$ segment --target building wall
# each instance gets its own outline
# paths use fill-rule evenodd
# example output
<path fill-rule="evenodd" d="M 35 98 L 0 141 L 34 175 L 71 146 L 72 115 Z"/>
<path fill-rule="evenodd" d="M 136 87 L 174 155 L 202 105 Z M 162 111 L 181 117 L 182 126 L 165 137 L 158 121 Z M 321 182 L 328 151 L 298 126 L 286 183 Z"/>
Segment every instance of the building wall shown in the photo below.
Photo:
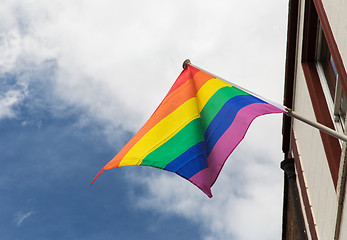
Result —
<path fill-rule="evenodd" d="M 307 188 L 306 189 L 309 199 L 316 229 L 319 239 L 333 239 L 335 226 L 337 203 L 336 193 L 330 173 L 322 142 L 318 130 L 311 127 L 306 124 L 296 120 L 293 120 L 293 129 L 295 136 L 302 167 L 303 173 L 302 172 Z M 315 120 L 315 116 L 313 112 L 312 107 L 302 70 L 299 66 L 297 69 L 297 74 L 294 100 L 295 98 L 294 109 L 298 114 L 306 117 L 306 118 Z M 304 221 L 307 223 L 307 219 Z M 306 228 L 309 229 L 308 225 Z"/>
<path fill-rule="evenodd" d="M 297 120 L 293 119 L 292 125 L 300 161 L 303 172 L 298 174 L 302 174 L 307 189 L 300 189 L 302 191 L 306 191 L 308 198 L 310 209 L 303 210 L 306 225 L 306 229 L 309 229 L 309 220 L 305 212 L 311 210 L 318 239 L 334 239 L 337 216 L 338 202 L 338 197 L 331 175 L 321 136 L 318 130 L 308 125 Z M 301 62 L 303 37 L 304 23 L 305 0 L 299 1 L 299 15 L 297 39 L 296 66 L 294 88 L 293 110 L 299 114 L 309 119 L 316 120 L 309 92 Z M 344 63 L 347 63 L 347 1 L 341 0 L 333 1 L 323 0 L 323 4 L 325 8 L 334 35 Z M 342 225 L 340 239 L 347 239 L 347 209 L 342 215 Z M 303 196 L 301 199 L 303 209 L 305 209 Z M 313 239 L 309 230 L 308 232 L 309 239 Z"/>

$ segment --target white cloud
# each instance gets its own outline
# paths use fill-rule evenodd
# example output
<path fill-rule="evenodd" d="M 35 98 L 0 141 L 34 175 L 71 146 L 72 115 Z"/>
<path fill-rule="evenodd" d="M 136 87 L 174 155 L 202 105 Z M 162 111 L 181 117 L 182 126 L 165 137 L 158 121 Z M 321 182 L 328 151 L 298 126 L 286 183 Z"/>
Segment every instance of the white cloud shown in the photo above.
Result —
<path fill-rule="evenodd" d="M 21 225 L 24 221 L 25 220 L 29 218 L 33 213 L 34 215 L 34 212 L 32 211 L 30 211 L 25 213 L 21 212 L 17 212 L 15 215 L 14 220 L 16 224 L 18 227 L 21 226 Z"/>
<path fill-rule="evenodd" d="M 127 129 L 138 129 L 155 108 L 181 70 L 181 61 L 190 56 L 194 63 L 211 66 L 210 70 L 255 90 L 259 89 L 281 101 L 281 92 L 277 90 L 282 87 L 277 68 L 283 70 L 284 52 L 278 53 L 279 47 L 284 47 L 284 40 L 274 42 L 271 37 L 286 35 L 284 30 L 280 32 L 276 31 L 280 23 L 286 22 L 279 11 L 273 11 L 274 6 L 278 8 L 283 5 L 271 0 L 263 4 L 252 2 L 234 4 L 227 1 L 208 2 L 182 1 L 129 1 L 125 2 L 105 0 L 97 2 L 91 1 L 58 1 L 28 0 L 24 1 L 14 0 L 5 2 L 2 7 L 6 21 L 2 21 L 3 29 L 0 43 L 0 47 L 6 54 L 0 60 L 0 69 L 8 71 L 19 67 L 19 58 L 36 65 L 51 59 L 57 59 L 57 72 L 54 84 L 55 94 L 67 104 L 84 108 L 92 118 L 104 121 L 115 126 L 121 125 Z M 271 79 L 267 78 L 269 70 L 277 74 Z M 260 8 L 264 5 L 272 8 Z M 275 94 L 270 90 L 277 89 Z M 260 5 L 254 9 L 254 4 Z"/>
<path fill-rule="evenodd" d="M 5 118 L 12 118 L 16 116 L 16 114 L 13 108 L 21 102 L 26 97 L 27 93 L 27 88 L 25 84 L 16 84 L 16 85 L 5 92 L 3 93 L 0 92 L 0 119 Z"/>
<path fill-rule="evenodd" d="M 17 29 L 11 29 L 13 30 L 9 30 L 6 34 L 6 36 L 1 36 L 2 38 L 2 42 L 0 46 L 0 50 L 2 54 L 0 56 L 0 62 L 1 70 L 4 72 L 11 70 L 18 56 L 21 52 L 20 46 L 20 42 L 21 40 L 19 34 L 16 30 Z"/>

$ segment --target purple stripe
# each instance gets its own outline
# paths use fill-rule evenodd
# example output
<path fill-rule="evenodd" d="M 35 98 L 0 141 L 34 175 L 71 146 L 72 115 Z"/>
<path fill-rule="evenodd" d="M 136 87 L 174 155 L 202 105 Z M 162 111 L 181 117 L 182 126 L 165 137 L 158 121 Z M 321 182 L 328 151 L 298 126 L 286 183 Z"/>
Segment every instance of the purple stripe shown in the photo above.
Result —
<path fill-rule="evenodd" d="M 236 147 L 243 139 L 251 123 L 256 117 L 267 114 L 272 113 L 281 113 L 285 112 L 285 111 L 274 106 L 266 103 L 254 103 L 243 108 L 238 112 L 233 122 L 217 142 L 211 152 L 208 158 L 208 162 L 209 168 L 201 171 L 189 179 L 191 182 L 197 186 L 209 196 L 211 193 L 210 188 L 216 180 L 225 162 L 228 157 Z"/>
<path fill-rule="evenodd" d="M 212 197 L 210 181 L 210 177 L 209 168 L 206 168 L 197 173 L 188 180 L 191 182 L 199 188 L 207 195 L 211 198 Z"/>

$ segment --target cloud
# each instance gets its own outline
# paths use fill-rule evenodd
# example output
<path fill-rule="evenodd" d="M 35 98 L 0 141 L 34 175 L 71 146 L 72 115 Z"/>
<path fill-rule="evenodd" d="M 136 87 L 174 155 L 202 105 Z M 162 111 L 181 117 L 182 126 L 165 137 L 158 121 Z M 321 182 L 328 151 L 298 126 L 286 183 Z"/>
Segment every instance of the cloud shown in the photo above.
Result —
<path fill-rule="evenodd" d="M 210 2 L 206 1 L 197 4 L 193 1 L 167 1 L 153 2 L 131 1 L 123 2 L 106 0 L 96 3 L 92 1 L 63 1 L 53 0 L 48 3 L 42 0 L 24 1 L 14 0 L 5 2 L 0 12 L 4 13 L 0 47 L 6 53 L 0 61 L 0 69 L 7 72 L 29 68 L 33 65 L 37 66 L 53 59 L 57 63 L 54 79 L 49 87 L 54 90 L 52 97 L 60 100 L 60 106 L 75 106 L 85 110 L 86 116 L 80 121 L 85 124 L 88 119 L 99 121 L 113 128 L 121 127 L 130 130 L 137 130 L 154 110 L 180 72 L 181 62 L 188 57 L 204 66 L 211 66 L 210 70 L 228 78 L 232 81 L 241 81 L 246 87 L 251 86 L 251 90 L 263 89 L 262 79 L 266 79 L 267 86 L 271 86 L 265 93 L 282 86 L 280 80 L 267 78 L 267 64 L 272 66 L 271 70 L 276 71 L 285 62 L 280 62 L 269 51 L 270 46 L 275 52 L 284 42 L 269 41 L 274 35 L 279 33 L 276 29 L 277 24 L 268 16 L 274 6 L 280 6 L 276 1 L 269 1 L 268 5 L 273 7 L 260 11 L 252 11 L 252 14 L 243 14 L 244 10 L 250 11 L 250 3 L 239 3 L 234 5 L 227 1 Z M 280 17 L 280 11 L 273 11 L 272 17 Z M 264 19 L 259 24 L 255 24 L 255 19 Z M 282 97 L 277 90 L 276 98 Z M 273 26 L 267 29 L 258 26 Z M 253 73 L 247 70 L 251 68 Z"/>
<path fill-rule="evenodd" d="M 22 223 L 33 214 L 35 213 L 32 211 L 30 211 L 25 213 L 21 212 L 17 212 L 15 215 L 15 216 L 14 220 L 16 224 L 18 227 L 21 226 Z"/>
<path fill-rule="evenodd" d="M 27 95 L 27 86 L 24 84 L 18 83 L 13 86 L 9 86 L 3 93 L 0 88 L 0 119 L 5 118 L 12 118 L 16 116 L 16 114 L 14 108 L 23 101 L 23 100 Z"/>

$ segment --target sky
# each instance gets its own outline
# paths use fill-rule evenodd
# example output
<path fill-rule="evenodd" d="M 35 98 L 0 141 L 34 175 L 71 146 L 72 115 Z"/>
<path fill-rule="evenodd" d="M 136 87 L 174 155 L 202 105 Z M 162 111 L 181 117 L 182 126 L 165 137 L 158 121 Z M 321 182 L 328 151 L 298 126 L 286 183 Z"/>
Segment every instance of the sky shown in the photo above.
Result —
<path fill-rule="evenodd" d="M 148 167 L 124 167 L 106 171 L 90 186 L 92 179 L 105 164 L 109 162 L 146 121 L 164 97 L 182 70 L 182 62 L 188 58 L 196 65 L 275 102 L 282 103 L 283 91 L 287 22 L 287 1 L 269 0 L 260 1 L 154 0 L 137 1 L 93 0 L 1 0 L 0 9 L 0 162 L 0 234 L 3 239 L 181 239 L 222 240 L 281 239 L 283 188 L 283 172 L 279 166 L 284 157 L 281 151 L 281 114 L 273 114 L 260 117 L 253 122 L 245 138 L 231 155 L 212 189 L 214 197 L 210 199 L 191 183 L 172 173 Z"/>

